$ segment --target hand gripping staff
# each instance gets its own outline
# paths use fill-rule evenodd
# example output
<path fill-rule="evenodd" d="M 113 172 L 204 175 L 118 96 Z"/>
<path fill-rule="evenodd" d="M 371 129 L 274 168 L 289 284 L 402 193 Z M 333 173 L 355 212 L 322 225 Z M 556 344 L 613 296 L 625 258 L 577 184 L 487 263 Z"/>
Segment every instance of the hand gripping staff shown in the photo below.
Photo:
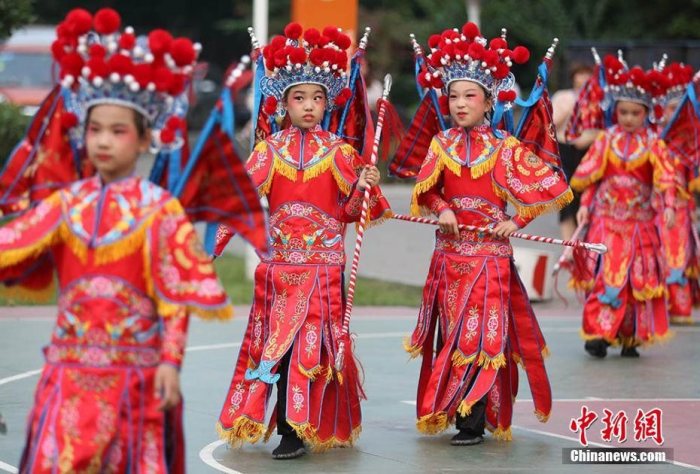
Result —
<path fill-rule="evenodd" d="M 338 344 L 335 361 L 335 368 L 337 372 L 341 372 L 344 365 L 344 355 L 346 343 L 349 343 L 349 326 L 353 305 L 359 262 L 365 227 L 369 217 L 370 188 L 364 190 L 360 220 L 356 230 L 357 234 L 347 292 L 345 311 L 341 333 Z M 387 74 L 384 79 L 384 88 L 382 97 L 379 102 L 379 107 L 378 116 L 373 145 L 370 161 L 372 165 L 376 165 L 378 158 L 379 147 L 387 108 L 387 103 L 392 83 L 391 75 Z"/>

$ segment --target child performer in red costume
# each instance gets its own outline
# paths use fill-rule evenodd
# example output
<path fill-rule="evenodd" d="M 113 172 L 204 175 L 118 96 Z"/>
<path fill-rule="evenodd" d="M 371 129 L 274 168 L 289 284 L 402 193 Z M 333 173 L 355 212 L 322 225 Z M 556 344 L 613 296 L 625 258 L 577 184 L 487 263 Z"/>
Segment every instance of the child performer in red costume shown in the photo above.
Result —
<path fill-rule="evenodd" d="M 692 194 L 698 190 L 698 140 L 697 119 L 693 105 L 697 103 L 697 98 L 688 96 L 687 91 L 693 77 L 692 67 L 678 63 L 671 63 L 662 70 L 669 89 L 663 99 L 663 118 L 660 124 L 659 132 L 663 134 L 675 170 L 678 189 L 675 204 L 675 226 L 668 228 L 662 219 L 658 219 L 657 226 L 663 247 L 664 271 L 668 291 L 667 304 L 671 324 L 692 324 L 692 307 L 700 302 L 700 289 L 697 282 L 700 274 L 697 233 L 694 227 L 695 201 Z"/>
<path fill-rule="evenodd" d="M 508 134 L 487 121 L 496 104 L 514 100 L 514 78 L 510 71 L 511 61 L 525 63 L 530 54 L 523 46 L 510 50 L 503 36 L 487 42 L 474 23 L 466 23 L 461 30 L 447 30 L 430 38 L 431 53 L 426 59 L 429 68 L 420 75 L 430 79 L 429 85 L 442 91 L 441 103 L 455 126 L 435 135 L 419 172 L 412 199 L 412 213 L 425 212 L 439 216 L 440 229 L 436 232 L 436 242 L 417 323 L 406 349 L 413 355 L 423 357 L 417 397 L 417 429 L 426 434 L 439 434 L 454 422 L 459 431 L 451 440 L 452 445 L 474 445 L 482 442 L 486 422 L 497 439 L 509 439 L 513 404 L 517 389 L 517 362 L 521 360 L 528 376 L 538 419 L 546 422 L 551 410 L 551 392 L 544 364 L 546 346 L 526 293 L 514 267 L 508 236 L 544 212 L 558 209 L 572 201 L 572 194 L 561 171 L 553 169 Z M 459 230 L 459 223 L 493 227 L 493 234 Z M 512 218 L 505 213 L 508 201 L 515 207 L 516 215 Z"/>
<path fill-rule="evenodd" d="M 174 39 L 164 30 L 153 31 L 147 38 L 136 38 L 130 28 L 120 31 L 121 19 L 113 9 L 102 9 L 94 15 L 80 9 L 71 11 L 58 28 L 53 52 L 59 65 L 65 109 L 75 111 L 73 134 L 84 141 L 87 155 L 98 174 L 57 191 L 24 214 L 0 228 L 0 281 L 12 287 L 22 286 L 37 268 L 56 270 L 59 285 L 58 316 L 49 345 L 44 350 L 46 362 L 37 389 L 29 421 L 26 444 L 19 469 L 21 473 L 80 472 L 184 472 L 184 447 L 179 372 L 184 354 L 189 316 L 194 313 L 204 318 L 229 319 L 233 310 L 208 258 L 178 200 L 159 187 L 134 175 L 137 158 L 151 146 L 164 147 L 154 131 L 167 129 L 168 120 L 186 112 L 186 88 L 198 51 L 187 38 Z M 51 285 L 53 271 L 42 282 Z"/>
<path fill-rule="evenodd" d="M 268 437 L 276 425 L 282 438 L 272 457 L 279 459 L 295 458 L 305 453 L 305 443 L 315 450 L 352 444 L 361 428 L 360 399 L 362 392 L 351 354 L 346 354 L 345 370 L 336 373 L 334 365 L 344 310 L 343 271 L 345 262 L 344 235 L 346 223 L 359 220 L 364 189 L 372 187 L 371 210 L 373 220 L 385 216 L 389 207 L 378 189 L 379 173 L 375 166 L 364 166 L 354 148 L 320 126 L 324 115 L 347 99 L 347 50 L 351 39 L 331 26 L 321 32 L 313 28 L 304 31 L 297 23 L 285 27 L 285 36 L 276 36 L 263 50 L 268 76 L 262 79 L 266 113 L 286 115 L 291 123 L 289 127 L 271 135 L 256 146 L 248 162 L 248 170 L 261 196 L 267 196 L 270 210 L 269 237 L 271 253 L 263 257 L 255 272 L 255 292 L 247 329 L 233 377 L 218 423 L 219 436 L 233 445 L 258 441 L 265 432 L 266 410 L 273 385 L 277 382 L 277 403 L 267 430 Z"/>
<path fill-rule="evenodd" d="M 652 191 L 663 193 L 663 218 L 665 226 L 672 227 L 675 219 L 674 205 L 675 197 L 674 174 L 665 145 L 647 124 L 647 118 L 657 100 L 665 91 L 663 79 L 658 71 L 646 72 L 638 66 L 629 70 L 623 60 L 607 55 L 603 62 L 606 82 L 603 108 L 613 107 L 617 123 L 600 134 L 578 167 L 571 181 L 572 187 L 583 193 L 577 218 L 579 223 L 590 223 L 586 239 L 604 243 L 609 250 L 596 263 L 593 277 L 584 282 L 579 274 L 577 287 L 589 289 L 584 308 L 582 333 L 586 351 L 594 357 L 605 357 L 610 344 L 621 344 L 623 357 L 638 357 L 637 347 L 668 336 L 668 316 L 665 303 L 665 287 L 661 258 L 661 246 L 654 222 L 655 211 L 652 206 Z"/>

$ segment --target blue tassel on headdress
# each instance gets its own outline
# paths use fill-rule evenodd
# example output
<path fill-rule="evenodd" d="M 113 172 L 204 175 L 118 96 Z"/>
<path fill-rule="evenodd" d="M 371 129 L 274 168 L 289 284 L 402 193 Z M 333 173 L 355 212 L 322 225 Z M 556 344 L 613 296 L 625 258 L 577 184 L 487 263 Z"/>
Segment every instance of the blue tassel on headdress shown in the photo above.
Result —
<path fill-rule="evenodd" d="M 518 125 L 514 133 L 517 139 L 518 138 L 532 108 L 541 98 L 547 87 L 549 72 L 546 63 L 542 62 L 538 68 L 538 77 L 527 100 L 521 100 L 520 98 L 516 98 L 515 104 L 523 109 Z"/>
<path fill-rule="evenodd" d="M 253 113 L 251 119 L 252 123 L 252 127 L 250 141 L 250 151 L 254 150 L 258 116 L 259 116 L 262 99 L 261 83 L 265 75 L 265 67 L 262 54 L 259 54 L 255 64 L 255 74 L 253 84 Z M 274 121 L 271 117 L 271 121 L 274 122 Z"/>

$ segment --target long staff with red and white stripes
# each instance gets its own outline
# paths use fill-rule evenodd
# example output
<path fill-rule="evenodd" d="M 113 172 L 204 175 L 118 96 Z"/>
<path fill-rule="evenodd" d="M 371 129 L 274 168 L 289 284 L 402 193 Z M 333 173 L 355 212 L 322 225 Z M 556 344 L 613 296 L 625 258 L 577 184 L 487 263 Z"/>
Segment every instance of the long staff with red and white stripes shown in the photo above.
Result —
<path fill-rule="evenodd" d="M 559 245 L 570 247 L 581 247 L 599 254 L 603 254 L 607 252 L 607 247 L 601 243 L 593 243 L 576 240 L 566 240 L 527 234 L 518 232 L 514 232 L 509 236 L 526 240 L 539 242 L 548 244 Z M 417 217 L 395 214 L 391 217 L 394 219 L 432 225 L 439 225 L 439 221 L 421 217 Z M 459 228 L 465 230 L 489 233 L 493 233 L 493 229 L 471 225 L 460 224 Z"/>
<path fill-rule="evenodd" d="M 336 371 L 341 372 L 344 362 L 345 345 L 348 338 L 350 321 L 353 305 L 361 250 L 366 224 L 368 220 L 369 214 L 370 188 L 366 188 L 364 192 L 361 211 L 361 217 L 356 229 L 357 235 L 347 290 L 345 311 L 341 333 L 338 344 L 338 349 L 336 353 L 335 365 Z M 384 79 L 384 88 L 382 97 L 379 103 L 378 116 L 370 162 L 373 167 L 377 163 L 379 151 L 379 147 L 387 108 L 387 102 L 392 83 L 391 75 L 387 74 Z"/>

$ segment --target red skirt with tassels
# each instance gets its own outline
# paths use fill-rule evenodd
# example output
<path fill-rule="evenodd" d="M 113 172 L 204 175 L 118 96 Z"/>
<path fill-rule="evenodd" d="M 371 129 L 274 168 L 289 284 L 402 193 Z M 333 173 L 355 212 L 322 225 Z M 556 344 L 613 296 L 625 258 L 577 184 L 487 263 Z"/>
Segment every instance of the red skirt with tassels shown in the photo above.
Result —
<path fill-rule="evenodd" d="M 528 298 L 510 257 L 477 255 L 469 256 L 452 254 L 436 250 L 432 259 L 416 327 L 406 348 L 413 356 L 422 355 L 423 359 L 417 393 L 417 429 L 426 434 L 438 434 L 454 422 L 457 411 L 466 416 L 470 412 L 472 405 L 487 395 L 487 425 L 498 439 L 509 439 L 513 405 L 518 387 L 517 363 L 521 362 L 526 372 L 533 396 L 537 418 L 546 422 L 551 411 L 551 391 L 544 364 L 546 345 Z M 439 330 L 438 347 L 434 349 L 436 328 Z"/>
<path fill-rule="evenodd" d="M 333 368 L 344 315 L 342 281 L 342 267 L 338 265 L 295 265 L 264 262 L 258 265 L 255 274 L 255 293 L 248 324 L 231 384 L 222 409 L 217 427 L 221 437 L 234 447 L 244 442 L 255 443 L 266 433 L 266 413 L 279 361 L 291 349 L 291 358 L 288 373 L 286 419 L 300 437 L 314 450 L 351 445 L 359 434 L 361 427 L 360 399 L 364 397 L 351 347 L 346 345 L 343 370 L 339 373 Z M 266 441 L 274 428 L 276 420 L 273 414 L 267 427 Z"/>
<path fill-rule="evenodd" d="M 594 276 L 588 283 L 589 289 L 584 308 L 582 334 L 583 339 L 604 339 L 610 343 L 631 346 L 649 343 L 668 336 L 668 317 L 665 301 L 665 284 L 661 256 L 661 246 L 653 218 L 645 219 L 613 219 L 603 214 L 593 217 L 585 240 L 603 242 L 609 251 L 593 261 Z"/>

